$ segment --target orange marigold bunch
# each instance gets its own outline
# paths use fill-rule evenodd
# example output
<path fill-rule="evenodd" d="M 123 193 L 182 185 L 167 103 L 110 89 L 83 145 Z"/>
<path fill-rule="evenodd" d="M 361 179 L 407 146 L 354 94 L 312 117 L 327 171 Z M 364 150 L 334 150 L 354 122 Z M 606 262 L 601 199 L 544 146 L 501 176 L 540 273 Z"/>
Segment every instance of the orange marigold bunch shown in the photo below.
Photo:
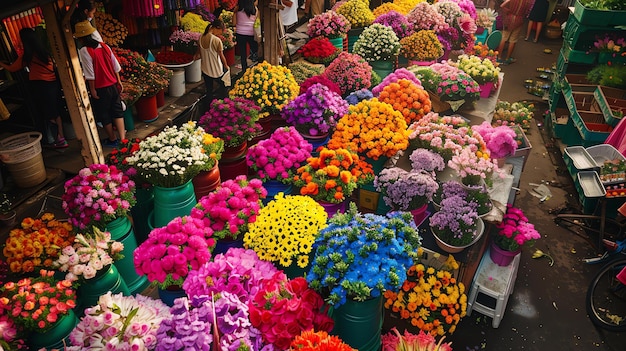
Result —
<path fill-rule="evenodd" d="M 291 350 L 306 351 L 357 351 L 342 341 L 339 337 L 330 335 L 324 331 L 317 331 L 309 330 L 307 331 L 303 331 L 300 335 L 295 337 L 291 344 Z"/>
<path fill-rule="evenodd" d="M 62 222 L 56 219 L 52 213 L 45 213 L 39 218 L 35 219 L 28 217 L 23 220 L 20 227 L 11 230 L 3 248 L 3 253 L 6 258 L 10 271 L 16 273 L 25 273 L 37 271 L 42 268 L 48 269 L 52 269 L 53 262 L 57 259 L 62 249 L 67 246 L 71 246 L 74 241 L 74 235 L 72 232 L 72 225 L 67 222 Z"/>
<path fill-rule="evenodd" d="M 351 105 L 348 112 L 339 120 L 327 147 L 331 149 L 345 148 L 377 161 L 381 156 L 392 157 L 399 151 L 407 148 L 410 132 L 404 117 L 401 112 L 394 110 L 391 104 L 379 101 L 376 97 L 369 100 L 364 100 L 355 105 Z"/>
<path fill-rule="evenodd" d="M 407 124 L 408 125 L 418 120 L 431 111 L 431 101 L 428 93 L 419 87 L 414 83 L 407 79 L 401 79 L 396 82 L 387 85 L 379 95 L 379 100 L 391 104 L 395 110 L 400 111 L 404 117 Z"/>
<path fill-rule="evenodd" d="M 317 201 L 324 201 L 332 203 L 340 203 L 350 196 L 357 186 L 370 182 L 373 178 L 373 171 L 370 164 L 360 159 L 358 155 L 346 149 L 341 148 L 333 150 L 322 148 L 319 153 L 319 157 L 311 157 L 307 159 L 307 164 L 301 167 L 297 170 L 297 174 L 294 178 L 294 185 L 300 188 L 300 195 L 310 196 Z"/>

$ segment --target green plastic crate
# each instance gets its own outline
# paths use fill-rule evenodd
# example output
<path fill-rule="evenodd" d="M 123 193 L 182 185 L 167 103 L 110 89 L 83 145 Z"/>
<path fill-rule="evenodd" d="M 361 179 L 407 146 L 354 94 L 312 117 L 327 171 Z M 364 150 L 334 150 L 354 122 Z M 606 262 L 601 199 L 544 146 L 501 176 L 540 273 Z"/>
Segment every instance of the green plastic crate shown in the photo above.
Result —
<path fill-rule="evenodd" d="M 571 113 L 571 117 L 582 138 L 582 145 L 586 147 L 604 143 L 604 142 L 612 130 L 612 127 L 604 122 L 604 118 L 601 113 L 581 112 Z"/>
<path fill-rule="evenodd" d="M 594 95 L 597 101 L 598 107 L 604 116 L 606 123 L 612 126 L 616 126 L 622 118 L 623 115 L 626 114 L 626 90 L 619 89 L 601 86 L 598 86 L 594 92 Z M 618 111 L 621 111 L 622 115 L 619 115 Z"/>
<path fill-rule="evenodd" d="M 582 24 L 591 25 L 604 25 L 608 26 L 621 25 L 626 25 L 626 11 L 613 11 L 597 10 L 584 7 L 579 0 L 575 0 L 573 16 Z"/>
<path fill-rule="evenodd" d="M 597 60 L 598 52 L 589 51 L 594 42 L 589 42 L 585 48 L 577 49 L 572 49 L 570 45 L 564 42 L 561 51 L 563 57 L 567 62 L 576 63 L 590 64 L 594 64 Z M 558 69 L 558 62 L 557 67 Z"/>

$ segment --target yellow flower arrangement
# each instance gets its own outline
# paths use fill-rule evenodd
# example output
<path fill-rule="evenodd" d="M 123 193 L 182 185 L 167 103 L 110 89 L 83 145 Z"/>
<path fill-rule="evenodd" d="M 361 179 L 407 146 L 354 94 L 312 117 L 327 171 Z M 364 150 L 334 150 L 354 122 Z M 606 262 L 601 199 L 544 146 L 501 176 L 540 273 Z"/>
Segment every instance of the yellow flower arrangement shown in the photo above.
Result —
<path fill-rule="evenodd" d="M 393 3 L 399 7 L 400 11 L 397 11 L 405 15 L 409 13 L 417 4 L 428 0 L 394 0 L 394 2 Z"/>
<path fill-rule="evenodd" d="M 399 291 L 388 290 L 384 292 L 385 308 L 399 315 L 401 319 L 408 320 L 414 326 L 434 336 L 442 336 L 448 333 L 453 334 L 461 318 L 466 315 L 467 303 L 467 297 L 464 284 L 456 280 L 452 275 L 451 271 L 459 268 L 458 264 L 450 254 L 444 265 L 438 268 L 426 266 L 420 263 L 409 268 L 406 280 Z"/>
<path fill-rule="evenodd" d="M 261 108 L 261 115 L 274 114 L 279 113 L 284 106 L 299 95 L 300 88 L 295 78 L 289 69 L 283 66 L 273 65 L 265 61 L 248 69 L 240 79 L 238 79 L 230 93 L 231 98 L 238 97 L 244 98 L 252 101 Z"/>
<path fill-rule="evenodd" d="M 186 31 L 200 33 L 204 33 L 205 29 L 209 22 L 204 20 L 201 16 L 195 13 L 191 12 L 186 12 L 184 16 L 180 20 L 182 28 Z"/>
<path fill-rule="evenodd" d="M 72 233 L 73 226 L 68 222 L 62 222 L 56 219 L 52 213 L 45 213 L 39 218 L 35 219 L 30 217 L 26 218 L 21 222 L 20 227 L 10 231 L 3 250 L 3 254 L 9 266 L 10 271 L 14 273 L 25 273 L 36 272 L 40 269 L 52 269 L 53 263 L 58 257 L 63 247 L 71 246 L 74 241 L 74 236 Z"/>
<path fill-rule="evenodd" d="M 372 11 L 375 18 L 376 18 L 391 11 L 395 11 L 399 13 L 400 13 L 401 9 L 399 6 L 392 2 L 387 2 L 383 3 Z"/>
<path fill-rule="evenodd" d="M 375 18 L 372 12 L 369 7 L 369 0 L 348 0 L 337 8 L 336 12 L 344 16 L 350 23 L 353 29 L 362 27 L 366 27 L 372 24 Z"/>
<path fill-rule="evenodd" d="M 457 62 L 452 64 L 463 70 L 479 84 L 484 84 L 488 82 L 498 83 L 499 78 L 500 68 L 495 66 L 492 60 L 485 58 L 483 59 L 477 56 L 464 54 L 459 56 Z"/>
<path fill-rule="evenodd" d="M 244 236 L 244 247 L 254 250 L 261 260 L 270 261 L 289 268 L 295 261 L 300 268 L 308 267 L 313 245 L 320 231 L 326 227 L 328 216 L 324 208 L 310 197 L 298 195 L 286 195 L 279 193 L 265 207 L 261 208 L 255 222 L 248 224 L 248 231 Z"/>
<path fill-rule="evenodd" d="M 401 47 L 399 54 L 411 60 L 424 61 L 430 61 L 435 60 L 442 56 L 444 53 L 443 47 L 436 34 L 433 30 L 421 30 L 400 40 Z"/>
<path fill-rule="evenodd" d="M 339 120 L 327 147 L 331 149 L 345 148 L 375 160 L 382 156 L 392 157 L 400 150 L 408 148 L 408 137 L 410 133 L 404 117 L 401 112 L 394 110 L 392 105 L 379 101 L 376 97 L 369 100 L 364 100 L 355 105 L 349 106 L 349 112 Z"/>

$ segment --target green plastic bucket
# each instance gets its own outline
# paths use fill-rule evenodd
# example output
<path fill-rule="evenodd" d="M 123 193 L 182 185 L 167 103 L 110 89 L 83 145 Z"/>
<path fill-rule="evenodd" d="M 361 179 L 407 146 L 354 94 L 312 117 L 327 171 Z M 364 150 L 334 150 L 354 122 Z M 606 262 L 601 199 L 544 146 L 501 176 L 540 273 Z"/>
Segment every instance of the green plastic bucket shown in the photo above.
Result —
<path fill-rule="evenodd" d="M 336 335 L 352 347 L 360 351 L 376 351 L 380 349 L 381 345 L 381 332 L 383 321 L 383 301 L 381 296 L 364 301 L 359 301 L 347 300 L 345 304 L 332 311 L 332 317 L 335 322 L 335 325 L 332 334 Z"/>

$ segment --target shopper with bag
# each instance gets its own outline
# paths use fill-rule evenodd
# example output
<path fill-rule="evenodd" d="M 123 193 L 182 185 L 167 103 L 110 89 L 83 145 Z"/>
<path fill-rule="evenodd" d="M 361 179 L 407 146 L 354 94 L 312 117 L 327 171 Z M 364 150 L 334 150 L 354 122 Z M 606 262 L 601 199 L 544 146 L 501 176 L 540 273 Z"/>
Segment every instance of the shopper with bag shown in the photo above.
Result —
<path fill-rule="evenodd" d="M 198 51 L 195 56 L 195 59 L 200 58 L 202 74 L 205 83 L 206 91 L 206 95 L 209 103 L 216 99 L 222 99 L 226 97 L 227 93 L 227 87 L 231 86 L 230 70 L 223 52 L 223 44 L 219 37 L 212 33 L 212 29 L 223 29 L 223 24 L 221 20 L 217 19 L 208 24 L 198 42 Z M 218 87 L 215 93 L 213 92 L 216 84 Z"/>

